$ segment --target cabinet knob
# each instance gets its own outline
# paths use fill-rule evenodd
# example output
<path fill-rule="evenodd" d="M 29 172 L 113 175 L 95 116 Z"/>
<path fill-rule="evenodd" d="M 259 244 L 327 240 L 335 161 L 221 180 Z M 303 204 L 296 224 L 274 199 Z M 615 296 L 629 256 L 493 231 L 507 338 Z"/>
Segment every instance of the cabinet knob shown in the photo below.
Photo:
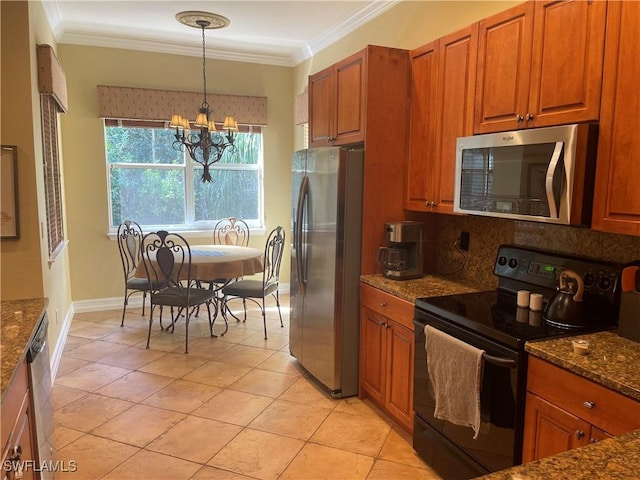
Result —
<path fill-rule="evenodd" d="M 533 120 L 534 119 L 534 115 L 530 113 L 527 113 L 526 116 L 526 120 L 529 121 Z"/>
<path fill-rule="evenodd" d="M 380 305 L 382 307 L 386 307 L 387 305 L 387 303 L 385 302 L 381 302 Z"/>
<path fill-rule="evenodd" d="M 381 322 L 379 326 L 382 327 L 386 327 L 386 323 L 385 322 Z"/>
<path fill-rule="evenodd" d="M 524 119 L 524 117 L 523 116 L 518 114 L 517 116 L 516 114 L 516 119 L 517 123 L 521 123 Z"/>
<path fill-rule="evenodd" d="M 585 431 L 579 430 L 575 432 L 575 435 L 576 439 L 580 440 L 581 439 L 584 437 L 584 432 Z"/>
<path fill-rule="evenodd" d="M 594 438 L 590 438 L 589 443 L 598 443 L 599 441 L 599 439 Z"/>
<path fill-rule="evenodd" d="M 583 401 L 583 406 L 590 409 L 593 409 L 595 406 L 596 405 L 594 401 L 585 401 L 584 403 Z"/>

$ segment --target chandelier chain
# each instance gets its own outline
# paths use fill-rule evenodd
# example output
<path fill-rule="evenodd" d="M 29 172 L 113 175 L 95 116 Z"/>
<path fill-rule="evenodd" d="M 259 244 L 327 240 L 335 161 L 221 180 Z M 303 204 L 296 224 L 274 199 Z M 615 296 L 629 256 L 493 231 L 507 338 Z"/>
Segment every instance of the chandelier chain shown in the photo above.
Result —
<path fill-rule="evenodd" d="M 202 36 L 203 61 L 203 73 L 204 95 L 204 101 L 203 106 L 208 108 L 207 98 L 207 94 L 206 71 L 206 57 L 205 34 L 205 26 L 201 24 Z"/>

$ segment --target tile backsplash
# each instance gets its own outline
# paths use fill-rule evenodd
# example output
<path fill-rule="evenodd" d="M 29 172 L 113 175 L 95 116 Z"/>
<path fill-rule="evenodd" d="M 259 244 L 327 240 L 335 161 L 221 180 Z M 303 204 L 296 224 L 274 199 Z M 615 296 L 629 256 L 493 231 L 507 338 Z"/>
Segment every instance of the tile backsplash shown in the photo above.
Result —
<path fill-rule="evenodd" d="M 497 279 L 492 272 L 498 246 L 502 244 L 514 244 L 608 261 L 624 263 L 640 259 L 640 237 L 596 232 L 586 228 L 560 226 L 548 224 L 475 216 L 465 216 L 434 214 L 422 214 L 410 219 L 424 222 L 426 272 L 449 276 L 453 279 L 467 280 L 488 288 L 497 287 Z M 470 233 L 469 251 L 465 252 L 466 260 L 453 245 L 463 230 Z"/>

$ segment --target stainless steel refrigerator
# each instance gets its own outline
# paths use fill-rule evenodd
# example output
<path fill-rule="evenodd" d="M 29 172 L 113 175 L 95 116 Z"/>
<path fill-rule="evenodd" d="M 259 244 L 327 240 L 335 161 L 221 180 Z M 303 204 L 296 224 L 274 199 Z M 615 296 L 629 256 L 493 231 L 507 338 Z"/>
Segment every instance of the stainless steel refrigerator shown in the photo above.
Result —
<path fill-rule="evenodd" d="M 330 147 L 303 150 L 293 153 L 292 178 L 292 231 L 290 293 L 290 352 L 311 375 L 328 389 L 333 397 L 346 397 L 358 394 L 359 293 L 364 155 L 364 150 Z"/>

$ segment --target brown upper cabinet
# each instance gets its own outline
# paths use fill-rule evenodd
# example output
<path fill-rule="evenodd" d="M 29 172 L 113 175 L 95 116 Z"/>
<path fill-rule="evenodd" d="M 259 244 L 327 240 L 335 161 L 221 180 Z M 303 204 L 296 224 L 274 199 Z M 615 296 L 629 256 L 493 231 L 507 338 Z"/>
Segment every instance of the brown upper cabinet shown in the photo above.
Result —
<path fill-rule="evenodd" d="M 640 178 L 640 162 L 637 155 L 640 150 L 640 135 L 638 135 L 637 123 L 633 120 L 640 110 L 640 99 L 638 81 L 640 77 L 640 38 L 638 27 L 640 23 L 640 2 L 616 2 L 610 2 L 607 17 L 607 32 L 600 125 L 592 224 L 592 229 L 631 235 L 640 235 L 640 190 L 637 185 Z"/>
<path fill-rule="evenodd" d="M 527 1 L 526 2 L 479 22 L 477 89 L 475 108 L 474 134 L 592 121 L 599 119 L 607 1 Z"/>
<path fill-rule="evenodd" d="M 332 146 L 345 145 L 364 141 L 366 92 L 365 75 L 367 58 L 365 49 L 309 77 L 310 146 Z"/>
<path fill-rule="evenodd" d="M 404 219 L 403 200 L 404 181 L 406 174 L 408 135 L 408 111 L 410 99 L 410 67 L 408 50 L 369 45 L 364 49 L 309 77 L 310 147 L 364 145 L 365 155 L 365 167 L 363 191 L 363 211 L 361 269 L 361 274 L 372 274 L 378 270 L 377 253 L 380 246 L 386 244 L 384 222 Z"/>
<path fill-rule="evenodd" d="M 473 131 L 473 110 L 475 94 L 476 61 L 478 26 L 474 24 L 411 52 L 412 68 L 411 133 L 409 143 L 409 160 L 405 190 L 405 207 L 411 210 L 453 213 L 456 142 L 458 137 L 471 135 Z"/>

